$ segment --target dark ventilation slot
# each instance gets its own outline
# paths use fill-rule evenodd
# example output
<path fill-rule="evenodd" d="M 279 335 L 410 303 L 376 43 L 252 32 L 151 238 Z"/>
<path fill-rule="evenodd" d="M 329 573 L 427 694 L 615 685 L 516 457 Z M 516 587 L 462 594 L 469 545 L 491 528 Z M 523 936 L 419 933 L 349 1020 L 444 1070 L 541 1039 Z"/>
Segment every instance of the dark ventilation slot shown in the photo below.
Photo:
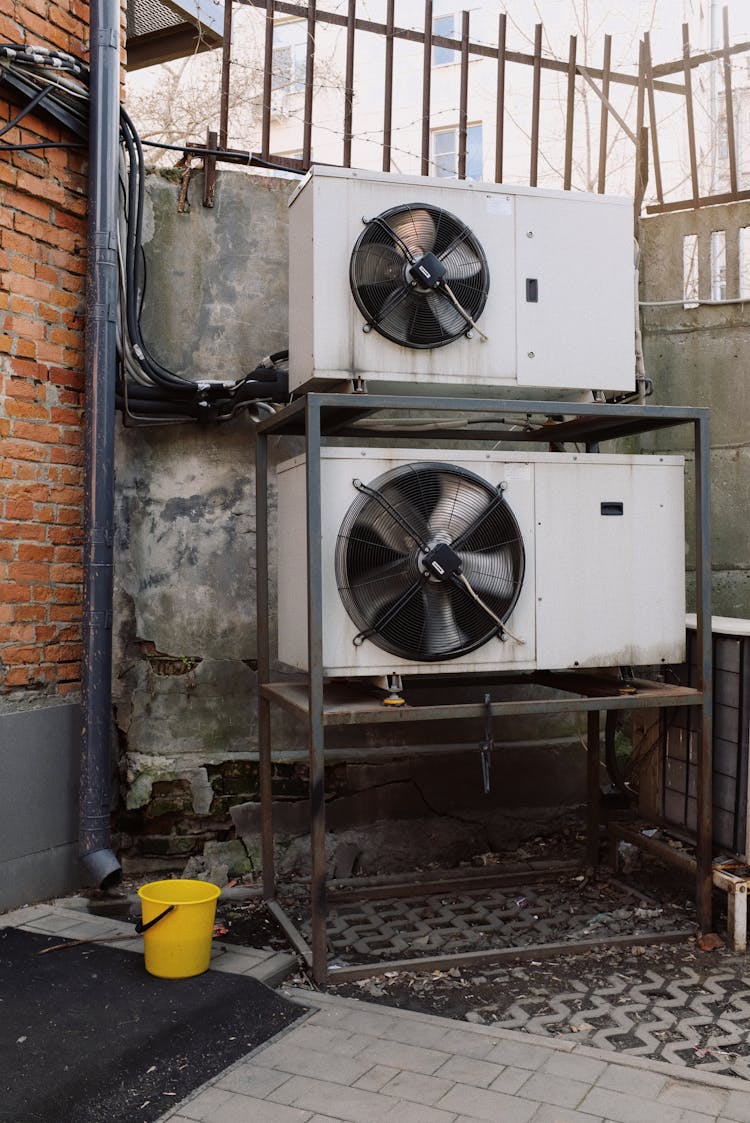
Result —
<path fill-rule="evenodd" d="M 605 501 L 601 503 L 600 511 L 602 516 L 622 516 L 624 513 L 624 505 L 622 501 Z"/>

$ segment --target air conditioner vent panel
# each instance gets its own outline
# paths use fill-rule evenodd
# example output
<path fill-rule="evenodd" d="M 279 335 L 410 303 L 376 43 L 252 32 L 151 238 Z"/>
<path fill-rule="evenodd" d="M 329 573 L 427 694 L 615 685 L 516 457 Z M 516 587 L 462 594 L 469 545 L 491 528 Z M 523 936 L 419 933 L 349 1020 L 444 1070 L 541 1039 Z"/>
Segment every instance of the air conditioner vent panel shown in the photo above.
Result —
<path fill-rule="evenodd" d="M 499 490 L 466 468 L 437 462 L 400 465 L 365 486 L 347 512 L 338 535 L 335 554 L 336 581 L 344 607 L 364 637 L 391 654 L 421 662 L 443 661 L 465 655 L 490 641 L 513 610 L 523 584 L 524 550 L 519 525 Z M 445 581 L 432 574 L 424 561 L 441 543 L 451 548 L 445 552 L 458 561 L 458 571 Z"/>
<path fill-rule="evenodd" d="M 376 217 L 368 220 L 353 249 L 350 264 L 350 280 L 353 296 L 368 325 L 393 342 L 417 349 L 443 346 L 465 335 L 484 310 L 489 289 L 489 271 L 484 251 L 479 241 L 464 223 L 446 210 L 427 204 L 415 203 L 392 207 Z"/>

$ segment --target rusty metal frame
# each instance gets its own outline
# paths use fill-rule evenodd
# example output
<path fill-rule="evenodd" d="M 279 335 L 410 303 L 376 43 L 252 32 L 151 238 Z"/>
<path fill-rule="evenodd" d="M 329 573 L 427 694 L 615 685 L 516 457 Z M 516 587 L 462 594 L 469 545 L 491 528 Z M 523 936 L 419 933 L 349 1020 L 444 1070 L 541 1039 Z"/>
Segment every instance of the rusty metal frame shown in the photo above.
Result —
<path fill-rule="evenodd" d="M 471 41 L 468 11 L 463 11 L 459 38 L 433 34 L 433 0 L 421 0 L 425 16 L 422 30 L 399 27 L 395 22 L 395 0 L 387 0 L 385 23 L 357 16 L 357 0 L 349 0 L 344 12 L 319 9 L 315 0 L 304 3 L 287 0 L 234 0 L 265 12 L 264 65 L 260 153 L 227 150 L 230 91 L 232 0 L 225 0 L 218 143 L 212 133 L 206 146 L 185 146 L 184 155 L 202 158 L 209 182 L 204 191 L 204 205 L 212 206 L 217 161 L 274 166 L 302 173 L 310 169 L 312 158 L 316 27 L 326 25 L 345 30 L 346 44 L 342 118 L 342 166 L 352 166 L 355 39 L 358 31 L 382 37 L 385 47 L 382 147 L 382 169 L 391 171 L 394 98 L 394 49 L 397 41 L 422 45 L 422 84 L 420 173 L 430 174 L 431 54 L 435 45 L 453 51 L 459 64 L 457 178 L 466 176 L 466 132 L 469 119 L 469 63 L 475 57 L 497 60 L 494 136 L 495 144 L 494 180 L 502 183 L 508 62 L 529 67 L 532 71 L 529 140 L 529 186 L 538 182 L 541 84 L 545 71 L 567 77 L 562 189 L 572 189 L 573 136 L 577 78 L 583 79 L 600 100 L 599 147 L 596 190 L 603 194 L 606 185 L 609 118 L 634 146 L 636 215 L 640 213 L 648 181 L 649 133 L 656 202 L 645 207 L 648 214 L 707 206 L 750 198 L 750 191 L 739 189 L 731 69 L 731 58 L 750 51 L 750 41 L 730 45 L 727 8 L 723 12 L 723 42 L 721 48 L 696 54 L 691 50 L 686 23 L 682 27 L 682 58 L 654 66 L 648 31 L 640 43 L 636 75 L 611 70 L 612 36 L 605 35 L 601 68 L 588 67 L 576 59 L 576 37 L 571 36 L 567 61 L 542 54 L 543 25 L 535 25 L 533 53 L 508 50 L 506 14 L 499 15 L 497 45 Z M 273 47 L 274 20 L 277 14 L 306 20 L 307 37 L 301 155 L 300 160 L 271 154 Z M 700 195 L 692 84 L 697 67 L 722 63 L 727 132 L 728 192 Z M 656 92 L 684 97 L 689 152 L 691 196 L 686 199 L 665 201 L 657 125 Z M 633 128 L 617 111 L 609 95 L 614 84 L 637 88 L 636 120 Z"/>
<path fill-rule="evenodd" d="M 578 672 L 538 674 L 535 681 L 560 688 L 568 697 L 491 703 L 492 716 L 550 712 L 583 712 L 587 713 L 588 863 L 599 862 L 599 717 L 601 710 L 691 706 L 700 708 L 701 724 L 697 795 L 696 898 L 699 923 L 705 932 L 712 926 L 711 812 L 713 688 L 712 684 L 708 410 L 698 408 L 454 398 L 425 398 L 398 395 L 332 394 L 311 393 L 259 424 L 256 430 L 257 468 L 257 526 L 259 746 L 264 896 L 310 967 L 316 984 L 325 985 L 328 977 L 326 914 L 328 891 L 325 857 L 325 734 L 328 727 L 367 721 L 374 724 L 440 720 L 447 717 L 485 720 L 484 682 L 488 676 L 470 676 L 478 685 L 477 701 L 387 709 L 357 686 L 325 686 L 322 660 L 321 451 L 324 440 L 333 435 L 360 445 L 369 439 L 362 423 L 385 410 L 414 411 L 430 416 L 444 414 L 481 415 L 482 425 L 459 429 L 461 439 L 530 441 L 544 443 L 603 441 L 685 424 L 692 428 L 694 449 L 698 683 L 695 689 L 636 679 L 636 694 L 622 694 L 612 676 Z M 308 672 L 303 682 L 277 682 L 272 679 L 269 627 L 268 528 L 268 439 L 304 435 L 306 450 L 308 542 Z M 277 902 L 273 850 L 272 750 L 270 712 L 273 704 L 300 716 L 307 726 L 310 770 L 311 912 L 311 948 Z M 510 427 L 505 418 L 520 415 L 539 420 L 523 433 Z M 420 429 L 420 436 L 444 445 L 456 436 L 439 426 L 433 434 Z M 440 676 L 440 695 L 445 699 L 452 675 Z M 507 948 L 481 954 L 485 959 L 508 957 Z M 361 970 L 369 974 L 383 967 L 381 963 Z M 375 427 L 369 435 L 383 438 L 383 430 Z M 496 686 L 508 680 L 508 676 L 497 675 Z M 426 970 L 428 961 L 417 961 Z"/>

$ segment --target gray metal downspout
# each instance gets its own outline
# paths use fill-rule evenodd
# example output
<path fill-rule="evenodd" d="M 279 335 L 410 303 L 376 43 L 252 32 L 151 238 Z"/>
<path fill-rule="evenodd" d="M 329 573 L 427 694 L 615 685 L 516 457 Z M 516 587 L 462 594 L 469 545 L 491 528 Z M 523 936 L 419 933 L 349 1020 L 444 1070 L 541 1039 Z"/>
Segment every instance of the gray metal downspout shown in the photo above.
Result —
<path fill-rule="evenodd" d="M 122 868 L 111 848 L 110 827 L 112 718 L 111 704 L 114 491 L 116 325 L 118 282 L 116 242 L 120 59 L 119 50 L 120 0 L 92 0 L 90 7 L 90 106 L 88 194 L 88 252 L 86 282 L 85 443 L 86 455 L 82 697 L 82 735 L 79 818 L 79 854 L 88 875 L 101 888 L 119 882 Z"/>

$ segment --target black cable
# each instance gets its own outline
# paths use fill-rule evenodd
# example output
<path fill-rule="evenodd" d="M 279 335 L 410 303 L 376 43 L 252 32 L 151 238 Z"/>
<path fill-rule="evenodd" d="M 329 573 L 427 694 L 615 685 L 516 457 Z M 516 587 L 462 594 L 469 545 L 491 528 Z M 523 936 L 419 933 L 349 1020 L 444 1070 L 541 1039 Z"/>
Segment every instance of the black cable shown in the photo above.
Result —
<path fill-rule="evenodd" d="M 29 151 L 52 148 L 79 149 L 85 149 L 89 146 L 82 142 L 46 142 L 19 144 L 7 144 L 0 142 L 0 151 L 7 152 L 14 152 Z"/>
<path fill-rule="evenodd" d="M 142 236 L 145 201 L 145 163 L 142 143 L 126 109 L 120 107 L 120 140 L 127 168 L 125 178 L 119 177 L 125 231 L 124 278 L 121 283 L 125 338 L 121 339 L 116 388 L 117 408 L 137 423 L 166 423 L 227 421 L 256 402 L 285 402 L 288 398 L 288 374 L 274 365 L 288 358 L 288 351 L 277 351 L 244 377 L 231 384 L 183 377 L 168 369 L 151 354 L 143 338 L 140 322 L 146 287 L 146 272 Z M 43 48 L 30 49 L 16 44 L 0 44 L 0 80 L 28 99 L 23 108 L 0 131 L 0 138 L 36 109 L 79 136 L 88 136 L 87 113 L 80 113 L 81 104 L 87 107 L 88 93 L 82 90 L 80 97 L 42 75 L 40 71 L 72 73 L 84 86 L 89 80 L 88 70 L 71 56 Z M 86 148 L 85 142 L 45 142 L 9 145 L 0 142 L 0 153 L 50 148 Z M 129 350 L 150 382 L 146 384 L 128 379 Z M 224 154 L 218 150 L 200 149 L 199 155 Z M 24 66 L 24 74 L 19 76 L 17 66 Z M 157 147 L 176 147 L 147 142 Z M 248 163 L 258 162 L 248 154 Z"/>

